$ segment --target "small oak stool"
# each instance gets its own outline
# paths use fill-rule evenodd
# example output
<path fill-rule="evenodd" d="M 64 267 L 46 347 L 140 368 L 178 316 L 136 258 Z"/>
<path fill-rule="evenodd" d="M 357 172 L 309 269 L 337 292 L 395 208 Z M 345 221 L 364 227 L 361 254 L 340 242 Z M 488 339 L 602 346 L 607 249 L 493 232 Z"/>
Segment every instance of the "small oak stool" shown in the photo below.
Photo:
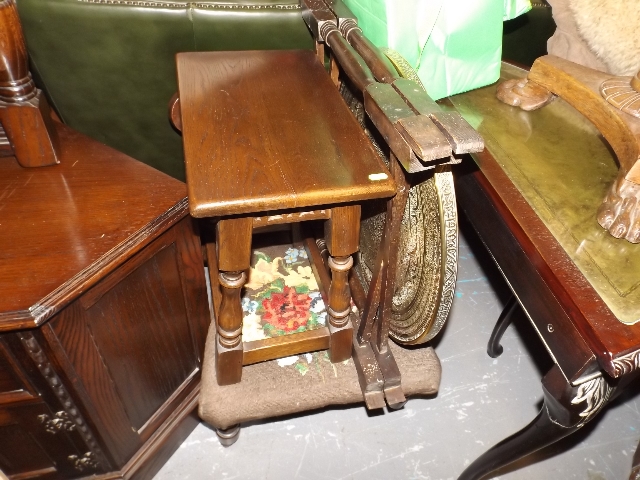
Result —
<path fill-rule="evenodd" d="M 331 362 L 344 361 L 351 356 L 353 329 L 350 314 L 349 271 L 353 263 L 351 256 L 358 248 L 361 201 L 395 195 L 395 184 L 327 73 L 313 51 L 237 51 L 184 53 L 177 55 L 180 115 L 191 214 L 195 217 L 217 219 L 215 243 L 206 246 L 211 275 L 214 309 L 217 331 L 216 354 L 216 375 L 219 386 L 240 383 L 243 365 L 328 348 Z M 244 344 L 242 338 L 241 292 L 250 264 L 252 229 L 257 226 L 297 222 L 310 219 L 325 219 L 325 238 L 330 255 L 328 263 L 333 273 L 328 292 L 328 327 Z"/>

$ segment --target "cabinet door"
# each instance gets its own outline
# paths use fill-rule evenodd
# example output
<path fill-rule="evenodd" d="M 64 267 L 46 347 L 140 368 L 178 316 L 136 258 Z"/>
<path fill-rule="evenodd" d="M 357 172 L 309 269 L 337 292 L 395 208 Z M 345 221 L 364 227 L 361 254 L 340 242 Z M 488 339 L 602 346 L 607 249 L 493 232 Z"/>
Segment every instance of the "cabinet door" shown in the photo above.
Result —
<path fill-rule="evenodd" d="M 43 331 L 54 356 L 58 359 L 86 409 L 86 418 L 91 422 L 118 467 L 125 464 L 175 411 L 199 384 L 201 349 L 209 318 L 204 277 L 204 268 L 199 244 L 192 237 L 188 222 L 181 222 L 122 265 L 62 312 Z"/>

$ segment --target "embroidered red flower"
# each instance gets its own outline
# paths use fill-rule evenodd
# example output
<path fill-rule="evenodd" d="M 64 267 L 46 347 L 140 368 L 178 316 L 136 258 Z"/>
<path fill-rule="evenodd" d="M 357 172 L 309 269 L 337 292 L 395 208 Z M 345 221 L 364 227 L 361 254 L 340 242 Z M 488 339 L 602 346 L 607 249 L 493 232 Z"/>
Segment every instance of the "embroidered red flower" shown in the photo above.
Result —
<path fill-rule="evenodd" d="M 263 299 L 262 306 L 264 310 L 263 320 L 274 326 L 276 329 L 291 332 L 307 324 L 309 317 L 310 304 L 312 300 L 309 295 L 299 293 L 293 288 L 285 286 L 282 293 L 272 293 L 271 298 Z"/>

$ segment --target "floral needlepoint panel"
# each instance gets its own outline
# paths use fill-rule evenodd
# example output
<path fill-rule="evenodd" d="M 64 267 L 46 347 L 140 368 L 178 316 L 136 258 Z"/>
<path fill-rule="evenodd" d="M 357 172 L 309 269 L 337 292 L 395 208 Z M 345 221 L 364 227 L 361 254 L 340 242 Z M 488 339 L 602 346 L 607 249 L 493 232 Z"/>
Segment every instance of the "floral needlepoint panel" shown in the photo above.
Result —
<path fill-rule="evenodd" d="M 242 299 L 243 316 L 243 341 L 250 341 L 306 331 L 324 326 L 326 322 L 326 310 L 305 249 L 291 244 L 270 246 L 253 251 L 252 264 Z"/>

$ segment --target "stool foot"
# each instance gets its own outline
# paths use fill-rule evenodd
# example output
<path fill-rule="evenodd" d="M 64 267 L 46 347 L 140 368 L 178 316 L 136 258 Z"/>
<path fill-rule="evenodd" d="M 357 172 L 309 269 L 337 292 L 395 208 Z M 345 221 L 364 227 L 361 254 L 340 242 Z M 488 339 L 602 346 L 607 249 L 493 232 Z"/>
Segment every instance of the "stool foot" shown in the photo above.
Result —
<path fill-rule="evenodd" d="M 332 363 L 342 362 L 350 358 L 352 353 L 353 327 L 351 319 L 348 319 L 345 325 L 338 327 L 332 325 L 331 321 L 328 322 L 328 326 L 330 334 L 330 342 L 329 357 Z"/>
<path fill-rule="evenodd" d="M 216 433 L 222 446 L 227 447 L 231 446 L 238 440 L 241 428 L 239 423 L 226 429 L 216 428 Z"/>

